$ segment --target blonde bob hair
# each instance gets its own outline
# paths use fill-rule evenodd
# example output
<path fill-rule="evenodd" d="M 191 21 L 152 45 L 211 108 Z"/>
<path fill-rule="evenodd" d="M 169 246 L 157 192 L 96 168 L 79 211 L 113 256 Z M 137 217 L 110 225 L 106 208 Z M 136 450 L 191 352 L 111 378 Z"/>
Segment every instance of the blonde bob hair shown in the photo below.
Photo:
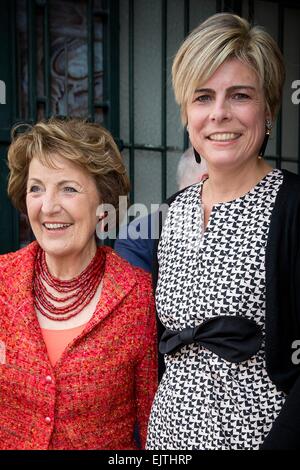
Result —
<path fill-rule="evenodd" d="M 273 38 L 260 26 L 251 26 L 248 21 L 236 15 L 228 13 L 221 13 L 211 16 L 190 33 L 179 49 L 174 59 L 172 70 L 172 78 L 176 101 L 180 106 L 183 125 L 187 124 L 186 106 L 190 102 L 197 87 L 207 81 L 226 60 L 236 58 L 252 68 L 257 74 L 264 92 L 267 109 L 274 120 L 280 105 L 285 75 L 285 69 L 281 52 Z"/>
<path fill-rule="evenodd" d="M 10 171 L 8 186 L 8 194 L 16 208 L 26 214 L 26 190 L 29 166 L 33 158 L 37 158 L 41 163 L 51 168 L 56 168 L 53 157 L 57 155 L 80 166 L 94 178 L 102 203 L 113 205 L 118 212 L 119 206 L 119 196 L 123 195 L 127 196 L 130 188 L 129 181 L 119 150 L 110 133 L 104 128 L 98 124 L 89 122 L 83 119 L 69 118 L 64 119 L 53 117 L 46 121 L 42 121 L 32 126 L 27 126 L 25 132 L 20 133 L 20 128 L 25 125 L 17 125 L 12 131 L 12 142 L 8 151 L 8 164 Z"/>

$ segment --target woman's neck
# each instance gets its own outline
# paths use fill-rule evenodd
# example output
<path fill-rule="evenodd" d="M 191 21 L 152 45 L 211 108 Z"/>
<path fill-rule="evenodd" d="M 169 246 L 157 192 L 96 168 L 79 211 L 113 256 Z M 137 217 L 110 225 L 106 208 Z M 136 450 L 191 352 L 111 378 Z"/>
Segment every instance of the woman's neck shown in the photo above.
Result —
<path fill-rule="evenodd" d="M 264 177 L 272 170 L 272 167 L 263 160 L 257 160 L 246 166 L 242 166 L 239 168 L 226 170 L 213 167 L 209 167 L 208 170 L 209 177 L 203 186 L 203 200 L 210 203 L 211 205 L 230 201 L 239 198 L 248 192 Z"/>
<path fill-rule="evenodd" d="M 73 278 L 79 275 L 88 265 L 91 261 L 95 255 L 97 250 L 96 242 L 93 243 L 80 252 L 76 253 L 72 253 L 65 256 L 54 256 L 46 252 L 46 261 L 48 269 L 51 275 L 61 280 L 68 280 Z"/>

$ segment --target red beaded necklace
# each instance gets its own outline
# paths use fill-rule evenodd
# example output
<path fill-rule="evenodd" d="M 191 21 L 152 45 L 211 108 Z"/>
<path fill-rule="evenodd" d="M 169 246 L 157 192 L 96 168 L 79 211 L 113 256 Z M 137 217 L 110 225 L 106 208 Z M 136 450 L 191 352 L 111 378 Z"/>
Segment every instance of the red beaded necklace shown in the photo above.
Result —
<path fill-rule="evenodd" d="M 40 313 L 51 320 L 63 321 L 73 317 L 82 311 L 87 304 L 92 300 L 103 276 L 105 264 L 105 255 L 103 250 L 98 249 L 94 257 L 84 271 L 74 278 L 70 280 L 61 280 L 52 276 L 48 269 L 45 257 L 45 252 L 40 248 L 38 251 L 35 263 L 35 272 L 33 286 L 34 302 L 35 306 Z M 68 294 L 60 298 L 49 292 L 49 287 L 60 293 Z"/>

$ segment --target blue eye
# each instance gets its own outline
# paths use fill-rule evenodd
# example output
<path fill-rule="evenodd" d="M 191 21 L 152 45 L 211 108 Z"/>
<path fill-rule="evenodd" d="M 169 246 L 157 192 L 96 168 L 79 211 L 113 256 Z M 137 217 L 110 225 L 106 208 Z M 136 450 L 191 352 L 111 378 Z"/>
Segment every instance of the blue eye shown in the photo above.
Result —
<path fill-rule="evenodd" d="M 233 99 L 238 100 L 243 100 L 251 98 L 246 94 L 242 93 L 237 93 L 233 95 Z"/>
<path fill-rule="evenodd" d="M 39 192 L 41 189 L 39 186 L 35 185 L 34 185 L 30 187 L 29 192 Z"/>
<path fill-rule="evenodd" d="M 210 95 L 201 95 L 197 97 L 196 100 L 197 101 L 202 102 L 206 102 L 210 100 L 211 99 Z"/>
<path fill-rule="evenodd" d="M 78 192 L 75 188 L 71 187 L 65 187 L 63 188 L 65 192 Z"/>

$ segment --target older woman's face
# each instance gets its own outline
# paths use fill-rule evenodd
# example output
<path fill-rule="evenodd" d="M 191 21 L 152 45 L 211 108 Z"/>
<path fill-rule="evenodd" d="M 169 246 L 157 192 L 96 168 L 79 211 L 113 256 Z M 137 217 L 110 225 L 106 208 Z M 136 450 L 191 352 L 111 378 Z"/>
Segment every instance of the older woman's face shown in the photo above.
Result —
<path fill-rule="evenodd" d="M 59 156 L 54 155 L 53 160 L 57 169 L 46 167 L 37 159 L 33 158 L 29 167 L 26 202 L 29 220 L 35 236 L 39 244 L 48 255 L 59 256 L 67 256 L 86 253 L 90 254 L 96 245 L 94 235 L 97 222 L 96 212 L 100 199 L 95 182 L 92 176 L 73 163 Z"/>
<path fill-rule="evenodd" d="M 265 133 L 265 120 L 270 117 L 266 111 L 266 105 L 263 91 L 259 83 L 258 77 L 252 69 L 237 59 L 230 59 L 220 66 L 210 79 L 196 90 L 190 104 L 187 105 L 188 128 L 191 143 L 207 161 L 208 165 L 217 168 L 235 168 L 248 162 L 253 158 L 257 158 Z"/>

